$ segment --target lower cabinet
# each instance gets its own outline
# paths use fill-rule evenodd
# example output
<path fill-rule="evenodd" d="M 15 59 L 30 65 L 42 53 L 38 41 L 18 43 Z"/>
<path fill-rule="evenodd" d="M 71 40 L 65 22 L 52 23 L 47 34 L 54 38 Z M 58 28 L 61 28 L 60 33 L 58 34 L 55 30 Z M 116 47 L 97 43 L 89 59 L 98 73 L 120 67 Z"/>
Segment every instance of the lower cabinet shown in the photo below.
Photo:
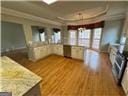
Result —
<path fill-rule="evenodd" d="M 33 61 L 35 61 L 43 58 L 51 54 L 54 54 L 64 56 L 63 53 L 64 55 L 63 49 L 63 45 L 58 45 L 60 44 L 56 45 L 58 44 L 54 45 L 43 45 L 38 47 L 30 48 L 29 51 L 29 59 Z M 84 47 L 76 46 L 71 46 L 71 57 L 77 59 L 84 60 Z"/>
<path fill-rule="evenodd" d="M 72 46 L 71 51 L 71 57 L 77 59 L 84 60 L 84 47 Z"/>
<path fill-rule="evenodd" d="M 72 47 L 71 50 L 71 57 L 74 58 L 78 58 L 78 54 L 77 56 L 78 51 L 76 47 Z"/>
<path fill-rule="evenodd" d="M 52 53 L 55 54 L 63 56 L 63 45 L 51 45 L 52 47 L 51 46 L 52 50 Z"/>
<path fill-rule="evenodd" d="M 115 62 L 115 59 L 117 51 L 117 49 L 115 47 L 111 46 L 110 47 L 109 51 L 110 49 L 109 53 L 110 57 L 109 57 L 112 64 L 112 66 Z"/>
<path fill-rule="evenodd" d="M 35 61 L 36 61 L 45 57 L 51 54 L 53 54 L 62 55 L 63 57 L 63 45 L 44 45 L 37 47 L 33 47 L 29 48 L 29 53 L 28 51 L 29 58 L 30 60 Z"/>
<path fill-rule="evenodd" d="M 38 84 L 33 87 L 33 88 L 23 95 L 24 96 L 43 96 L 41 94 L 40 85 Z"/>
<path fill-rule="evenodd" d="M 124 90 L 126 94 L 126 96 L 128 96 L 128 62 L 127 64 L 127 68 L 125 70 L 122 81 L 121 83 Z"/>

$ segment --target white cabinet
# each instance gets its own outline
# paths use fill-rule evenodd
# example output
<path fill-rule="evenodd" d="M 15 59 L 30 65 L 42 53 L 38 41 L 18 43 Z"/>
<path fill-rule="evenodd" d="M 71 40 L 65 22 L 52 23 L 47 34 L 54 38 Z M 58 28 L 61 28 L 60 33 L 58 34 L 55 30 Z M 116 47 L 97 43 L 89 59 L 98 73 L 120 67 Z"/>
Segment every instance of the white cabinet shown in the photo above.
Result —
<path fill-rule="evenodd" d="M 51 54 L 51 46 L 49 45 L 44 45 L 37 47 L 33 47 L 29 48 L 29 59 L 33 61 L 35 61 L 45 57 Z"/>
<path fill-rule="evenodd" d="M 63 56 L 63 45 L 57 44 L 55 45 L 44 45 L 37 47 L 33 47 L 32 49 L 32 46 L 29 50 L 29 59 L 33 61 L 36 61 L 45 57 L 49 55 L 54 54 Z M 82 60 L 84 60 L 84 47 L 76 46 L 72 46 L 71 49 L 71 57 L 74 58 Z"/>
<path fill-rule="evenodd" d="M 117 50 L 117 48 L 111 45 L 109 47 L 109 53 L 110 57 L 109 57 L 112 64 L 113 65 L 115 61 L 116 54 Z"/>
<path fill-rule="evenodd" d="M 33 60 L 32 58 L 33 61 L 40 59 L 45 55 L 40 53 L 44 50 L 40 47 L 36 47 L 38 48 L 33 48 L 33 54 L 32 52 L 33 56 Z"/>
<path fill-rule="evenodd" d="M 63 57 L 63 45 L 58 45 L 60 44 L 56 45 L 42 45 L 37 47 L 33 47 L 29 48 L 29 59 L 33 61 L 35 61 L 43 58 L 49 55 L 53 54 L 62 55 Z"/>
<path fill-rule="evenodd" d="M 63 45 L 52 45 L 51 49 L 52 47 L 52 53 L 54 54 L 63 56 Z"/>
<path fill-rule="evenodd" d="M 47 55 L 49 55 L 53 52 L 52 51 L 51 45 L 47 45 L 46 49 Z"/>
<path fill-rule="evenodd" d="M 127 68 L 125 70 L 122 81 L 121 83 L 124 90 L 126 94 L 126 96 L 128 96 L 128 62 L 127 64 Z"/>
<path fill-rule="evenodd" d="M 78 58 L 77 54 L 78 52 L 78 48 L 74 47 L 72 47 L 71 50 L 71 57 L 74 58 Z"/>
<path fill-rule="evenodd" d="M 72 58 L 84 60 L 84 47 L 72 46 L 71 51 L 71 56 Z"/>
<path fill-rule="evenodd" d="M 63 45 L 61 45 L 57 47 L 58 49 L 58 55 L 64 56 L 63 55 Z"/>

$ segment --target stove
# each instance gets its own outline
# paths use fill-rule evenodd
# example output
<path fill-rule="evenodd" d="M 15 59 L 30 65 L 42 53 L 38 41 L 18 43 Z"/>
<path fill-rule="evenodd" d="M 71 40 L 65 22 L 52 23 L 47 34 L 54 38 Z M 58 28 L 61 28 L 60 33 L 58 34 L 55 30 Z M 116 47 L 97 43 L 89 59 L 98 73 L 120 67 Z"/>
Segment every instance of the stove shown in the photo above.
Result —
<path fill-rule="evenodd" d="M 127 48 L 128 46 L 124 45 L 120 45 L 116 54 L 115 62 L 114 63 L 112 67 L 112 72 L 118 85 L 121 85 L 121 83 L 123 76 L 126 66 L 126 65 L 128 61 L 128 52 Z"/>

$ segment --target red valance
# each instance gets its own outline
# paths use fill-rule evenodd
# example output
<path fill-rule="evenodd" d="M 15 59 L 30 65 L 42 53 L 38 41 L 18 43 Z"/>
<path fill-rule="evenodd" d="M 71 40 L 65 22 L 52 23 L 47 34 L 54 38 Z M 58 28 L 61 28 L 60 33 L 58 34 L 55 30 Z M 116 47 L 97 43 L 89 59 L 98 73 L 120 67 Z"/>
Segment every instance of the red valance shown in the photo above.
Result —
<path fill-rule="evenodd" d="M 104 21 L 100 21 L 102 22 L 99 22 L 91 24 L 79 25 L 68 25 L 68 30 L 78 30 L 78 28 L 82 27 L 83 28 L 90 29 L 99 28 L 103 28 L 104 26 Z"/>

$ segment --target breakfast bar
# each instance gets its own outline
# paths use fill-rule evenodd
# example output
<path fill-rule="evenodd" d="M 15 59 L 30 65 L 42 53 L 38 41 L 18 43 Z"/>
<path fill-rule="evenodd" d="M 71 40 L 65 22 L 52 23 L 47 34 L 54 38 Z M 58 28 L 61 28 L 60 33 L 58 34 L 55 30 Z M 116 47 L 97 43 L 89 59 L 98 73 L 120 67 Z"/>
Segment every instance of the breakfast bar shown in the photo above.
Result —
<path fill-rule="evenodd" d="M 9 92 L 13 95 L 11 96 L 41 96 L 40 87 L 40 85 L 42 78 L 33 73 L 27 69 L 23 67 L 19 64 L 11 59 L 5 56 L 3 56 L 2 58 L 1 56 L 0 65 L 0 92 Z"/>

